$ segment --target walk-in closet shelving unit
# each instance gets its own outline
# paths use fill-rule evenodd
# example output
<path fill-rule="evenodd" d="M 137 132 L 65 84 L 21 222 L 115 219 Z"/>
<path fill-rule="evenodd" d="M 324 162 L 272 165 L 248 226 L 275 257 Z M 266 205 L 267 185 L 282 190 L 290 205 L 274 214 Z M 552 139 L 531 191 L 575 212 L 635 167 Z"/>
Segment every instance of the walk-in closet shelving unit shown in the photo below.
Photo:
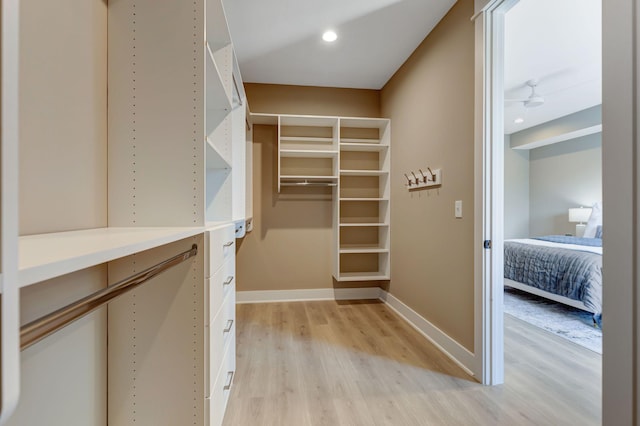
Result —
<path fill-rule="evenodd" d="M 338 119 L 333 117 L 293 116 L 278 116 L 278 192 L 284 186 L 315 185 L 337 185 L 339 168 L 338 163 L 339 150 L 338 145 Z"/>
<path fill-rule="evenodd" d="M 2 99 L 2 304 L 9 302 L 6 279 L 13 276 L 16 288 L 22 288 L 22 322 L 48 312 L 197 245 L 198 255 L 116 300 L 104 308 L 81 320 L 83 325 L 70 327 L 31 347 L 21 369 L 13 367 L 4 353 L 19 330 L 5 319 L 11 310 L 2 308 L 2 407 L 11 405 L 5 383 L 17 390 L 16 371 L 23 371 L 21 406 L 7 424 L 97 424 L 212 425 L 220 425 L 235 366 L 235 231 L 245 220 L 245 97 L 220 0 L 187 2 L 172 0 L 65 1 L 65 7 L 44 2 L 22 3 L 2 1 L 3 36 Z M 43 38 L 58 48 L 40 53 Z M 19 205 L 20 230 L 11 209 Z M 16 176 L 16 149 L 20 154 L 20 177 Z M 20 72 L 5 64 L 20 63 Z M 20 235 L 12 248 L 11 234 Z"/>
<path fill-rule="evenodd" d="M 390 243 L 390 183 L 389 179 L 390 161 L 390 120 L 374 118 L 356 118 L 267 114 L 251 114 L 253 123 L 278 126 L 278 192 L 284 192 L 288 186 L 333 186 L 334 213 L 333 218 L 334 237 L 333 276 L 338 281 L 370 281 L 390 279 L 389 247 Z"/>
<path fill-rule="evenodd" d="M 340 175 L 338 195 L 334 224 L 336 237 L 337 252 L 334 277 L 339 281 L 388 280 L 390 276 L 389 245 L 390 221 L 390 181 L 389 177 L 390 163 L 390 121 L 386 119 L 340 118 Z"/>

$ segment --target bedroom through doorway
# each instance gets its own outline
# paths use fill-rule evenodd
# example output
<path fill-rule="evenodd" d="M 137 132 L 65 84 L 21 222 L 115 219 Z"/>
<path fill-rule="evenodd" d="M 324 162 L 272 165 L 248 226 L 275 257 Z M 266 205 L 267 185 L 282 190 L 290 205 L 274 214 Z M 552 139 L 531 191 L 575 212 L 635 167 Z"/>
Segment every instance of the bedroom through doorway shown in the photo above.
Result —
<path fill-rule="evenodd" d="M 601 377 L 602 327 L 602 31 L 602 0 L 519 0 L 504 14 L 504 203 L 503 207 L 504 281 L 504 325 L 509 328 L 514 322 L 523 322 L 542 329 L 559 339 L 565 339 L 567 348 L 594 352 L 596 358 L 594 377 Z M 505 357 L 512 342 L 505 341 Z"/>

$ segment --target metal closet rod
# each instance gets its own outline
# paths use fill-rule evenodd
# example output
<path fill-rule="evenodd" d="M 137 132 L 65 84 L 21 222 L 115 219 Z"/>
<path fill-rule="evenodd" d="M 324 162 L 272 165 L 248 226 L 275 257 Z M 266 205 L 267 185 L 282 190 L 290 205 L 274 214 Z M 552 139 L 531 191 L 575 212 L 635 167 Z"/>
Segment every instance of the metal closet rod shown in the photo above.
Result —
<path fill-rule="evenodd" d="M 179 264 L 196 255 L 198 250 L 197 245 L 193 244 L 192 248 L 131 276 L 61 308 L 51 313 L 22 326 L 20 332 L 21 350 L 25 349 L 57 331 L 76 320 L 99 308 L 113 299 L 144 283 L 170 268 Z"/>

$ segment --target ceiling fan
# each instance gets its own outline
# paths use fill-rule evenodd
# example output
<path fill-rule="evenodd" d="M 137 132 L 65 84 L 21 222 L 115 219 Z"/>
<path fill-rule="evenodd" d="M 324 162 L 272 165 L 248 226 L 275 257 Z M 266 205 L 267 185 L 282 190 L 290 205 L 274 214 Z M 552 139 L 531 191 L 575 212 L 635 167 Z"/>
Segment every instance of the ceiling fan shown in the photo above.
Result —
<path fill-rule="evenodd" d="M 540 81 L 536 79 L 530 79 L 525 84 L 531 88 L 531 93 L 528 98 L 514 99 L 505 99 L 505 102 L 522 102 L 525 108 L 533 108 L 541 106 L 545 103 L 544 97 L 540 95 L 536 92 L 536 88 Z"/>

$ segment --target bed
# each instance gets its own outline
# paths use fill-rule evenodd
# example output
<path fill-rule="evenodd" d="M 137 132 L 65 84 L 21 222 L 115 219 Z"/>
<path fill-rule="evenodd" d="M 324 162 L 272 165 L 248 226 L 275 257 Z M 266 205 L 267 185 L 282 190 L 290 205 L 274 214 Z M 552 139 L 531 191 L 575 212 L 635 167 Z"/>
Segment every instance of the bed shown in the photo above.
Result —
<path fill-rule="evenodd" d="M 504 285 L 582 309 L 593 313 L 595 323 L 601 325 L 602 297 L 602 239 L 561 236 L 546 236 L 537 238 L 504 240 Z"/>

